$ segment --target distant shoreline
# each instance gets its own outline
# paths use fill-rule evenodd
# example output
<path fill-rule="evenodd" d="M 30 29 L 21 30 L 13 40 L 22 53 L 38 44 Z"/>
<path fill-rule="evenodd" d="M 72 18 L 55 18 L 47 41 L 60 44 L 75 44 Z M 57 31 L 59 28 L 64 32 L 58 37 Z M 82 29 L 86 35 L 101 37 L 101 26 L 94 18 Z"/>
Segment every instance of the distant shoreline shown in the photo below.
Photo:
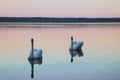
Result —
<path fill-rule="evenodd" d="M 47 23 L 90 23 L 95 22 L 99 23 L 104 22 L 109 22 L 107 23 L 112 22 L 120 22 L 120 18 L 58 18 L 44 17 L 0 17 L 0 22 L 32 22 Z"/>

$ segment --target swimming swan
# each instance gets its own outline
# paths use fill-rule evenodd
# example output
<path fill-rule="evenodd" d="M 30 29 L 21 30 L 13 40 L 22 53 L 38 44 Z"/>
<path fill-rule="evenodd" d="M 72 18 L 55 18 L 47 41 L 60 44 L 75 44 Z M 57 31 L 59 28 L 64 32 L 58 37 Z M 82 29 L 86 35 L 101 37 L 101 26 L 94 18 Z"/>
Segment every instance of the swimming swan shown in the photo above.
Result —
<path fill-rule="evenodd" d="M 34 49 L 34 39 L 31 39 L 31 49 L 28 59 L 35 59 L 43 57 L 42 56 L 42 50 L 40 49 Z"/>
<path fill-rule="evenodd" d="M 71 43 L 69 49 L 70 50 L 77 50 L 81 49 L 83 45 L 83 41 L 73 41 L 73 37 L 71 35 Z"/>

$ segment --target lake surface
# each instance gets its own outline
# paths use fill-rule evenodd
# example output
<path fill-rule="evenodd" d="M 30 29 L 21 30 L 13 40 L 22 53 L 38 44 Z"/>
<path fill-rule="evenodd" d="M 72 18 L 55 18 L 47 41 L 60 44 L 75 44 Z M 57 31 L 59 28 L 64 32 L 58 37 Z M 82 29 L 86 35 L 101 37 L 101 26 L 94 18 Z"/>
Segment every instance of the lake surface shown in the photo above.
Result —
<path fill-rule="evenodd" d="M 28 56 L 31 49 L 31 38 L 34 38 L 34 43 L 35 48 L 42 49 L 43 51 L 42 65 L 35 64 L 34 67 L 34 80 L 120 80 L 120 23 L 115 24 L 109 23 L 87 23 L 79 24 L 81 23 L 73 24 L 74 23 L 68 24 L 52 24 L 28 23 L 30 24 L 22 23 L 0 23 L 0 80 L 30 80 L 31 78 L 31 65 L 28 60 Z M 70 39 L 71 36 L 73 36 L 75 41 L 76 40 L 85 42 L 82 48 L 83 54 L 84 55 L 79 57 L 77 56 L 73 57 L 73 61 L 71 64 L 71 56 L 69 51 Z"/>

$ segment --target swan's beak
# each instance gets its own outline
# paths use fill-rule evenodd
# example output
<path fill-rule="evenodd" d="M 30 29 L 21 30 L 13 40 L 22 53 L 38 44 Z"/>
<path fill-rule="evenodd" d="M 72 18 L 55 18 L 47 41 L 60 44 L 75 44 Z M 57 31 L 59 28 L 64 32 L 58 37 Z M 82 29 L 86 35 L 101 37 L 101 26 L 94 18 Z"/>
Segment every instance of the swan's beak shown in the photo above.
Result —
<path fill-rule="evenodd" d="M 33 37 L 31 40 L 32 41 L 34 41 Z"/>
<path fill-rule="evenodd" d="M 71 40 L 73 40 L 73 37 L 71 35 Z"/>

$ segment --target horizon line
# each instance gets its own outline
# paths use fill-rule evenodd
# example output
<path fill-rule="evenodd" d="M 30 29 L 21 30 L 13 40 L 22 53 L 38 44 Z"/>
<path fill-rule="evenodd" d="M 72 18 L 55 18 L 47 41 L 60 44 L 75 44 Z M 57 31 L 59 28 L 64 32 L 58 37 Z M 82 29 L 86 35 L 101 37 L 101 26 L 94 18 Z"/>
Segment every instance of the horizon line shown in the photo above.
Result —
<path fill-rule="evenodd" d="M 37 17 L 33 16 L 0 16 L 0 18 L 96 18 L 94 19 L 99 18 L 120 18 L 120 17 L 50 17 L 46 16 L 42 17 L 44 16 L 39 17 L 35 16 Z"/>

